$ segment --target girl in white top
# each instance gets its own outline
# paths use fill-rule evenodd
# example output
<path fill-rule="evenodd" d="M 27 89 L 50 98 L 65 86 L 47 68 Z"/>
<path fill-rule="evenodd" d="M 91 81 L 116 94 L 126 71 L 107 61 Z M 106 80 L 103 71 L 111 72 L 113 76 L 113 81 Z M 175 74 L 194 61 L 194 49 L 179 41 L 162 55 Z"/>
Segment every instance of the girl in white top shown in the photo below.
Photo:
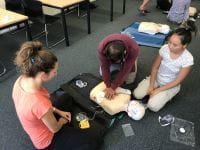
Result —
<path fill-rule="evenodd" d="M 192 38 L 192 33 L 190 32 L 195 30 L 195 27 L 193 23 L 191 26 L 187 26 L 187 28 L 179 28 L 171 32 L 168 37 L 168 44 L 164 45 L 159 51 L 152 66 L 151 75 L 139 83 L 137 88 L 133 91 L 134 96 L 138 99 L 142 99 L 144 96 L 149 95 L 150 97 L 147 104 L 147 107 L 151 110 L 155 112 L 159 111 L 160 109 L 180 91 L 180 85 L 181 83 L 186 77 L 190 71 L 191 70 L 191 66 L 194 64 L 192 55 L 187 49 L 188 44 L 190 43 Z"/>

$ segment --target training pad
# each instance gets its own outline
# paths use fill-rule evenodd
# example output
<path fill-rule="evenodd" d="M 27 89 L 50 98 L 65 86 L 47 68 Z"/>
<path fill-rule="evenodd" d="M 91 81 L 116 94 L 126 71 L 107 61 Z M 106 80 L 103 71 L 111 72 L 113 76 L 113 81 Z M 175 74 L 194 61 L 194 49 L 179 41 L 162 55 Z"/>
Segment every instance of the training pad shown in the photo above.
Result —
<path fill-rule="evenodd" d="M 153 47 L 157 47 L 159 48 L 164 44 L 166 36 L 167 36 L 167 34 L 159 33 L 158 33 L 154 35 L 149 34 L 140 32 L 139 33 L 138 28 L 140 24 L 139 22 L 133 22 L 133 23 L 128 26 L 129 27 L 124 28 L 122 32 L 120 33 L 126 34 L 130 36 L 134 39 L 135 39 L 138 44 L 141 45 Z"/>

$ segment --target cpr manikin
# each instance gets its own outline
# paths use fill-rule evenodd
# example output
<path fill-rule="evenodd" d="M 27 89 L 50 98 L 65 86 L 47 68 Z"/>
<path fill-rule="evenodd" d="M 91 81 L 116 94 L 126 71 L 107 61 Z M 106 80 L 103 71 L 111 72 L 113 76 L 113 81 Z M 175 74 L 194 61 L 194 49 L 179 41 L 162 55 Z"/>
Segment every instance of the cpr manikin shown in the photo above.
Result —
<path fill-rule="evenodd" d="M 142 32 L 154 35 L 154 34 L 159 33 L 168 34 L 170 30 L 170 27 L 168 25 L 164 24 L 160 24 L 152 22 L 141 22 L 138 28 L 138 31 L 141 32 Z"/>
<path fill-rule="evenodd" d="M 113 98 L 115 99 L 110 100 L 104 97 L 105 95 L 103 91 L 106 87 L 106 86 L 103 81 L 91 90 L 90 95 L 90 99 L 101 106 L 108 114 L 113 115 L 123 111 L 127 112 L 129 116 L 130 117 L 135 120 L 141 120 L 145 113 L 145 109 L 143 105 L 136 101 L 130 101 L 131 97 L 131 91 L 127 89 L 125 89 L 118 87 L 116 90 L 117 95 Z"/>

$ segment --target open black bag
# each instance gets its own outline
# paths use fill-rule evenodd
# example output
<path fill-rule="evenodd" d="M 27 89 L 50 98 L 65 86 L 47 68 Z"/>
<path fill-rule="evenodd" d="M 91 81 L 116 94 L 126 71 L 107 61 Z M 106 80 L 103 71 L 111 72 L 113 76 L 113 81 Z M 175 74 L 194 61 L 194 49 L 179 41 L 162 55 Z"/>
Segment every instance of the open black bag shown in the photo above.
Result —
<path fill-rule="evenodd" d="M 73 112 L 74 116 L 78 115 L 77 114 L 77 113 L 84 112 L 88 116 L 91 128 L 93 128 L 97 130 L 100 130 L 103 134 L 107 132 L 109 128 L 113 126 L 116 121 L 120 119 L 124 116 L 124 113 L 120 113 L 112 116 L 108 114 L 97 104 L 90 100 L 90 96 L 89 95 L 91 90 L 98 84 L 102 81 L 101 79 L 89 73 L 84 73 L 78 75 L 68 82 L 60 86 L 62 91 L 73 97 L 74 101 Z M 74 122 L 75 126 L 77 124 L 76 117 L 74 117 L 75 118 Z M 77 83 L 81 83 L 80 85 Z"/>

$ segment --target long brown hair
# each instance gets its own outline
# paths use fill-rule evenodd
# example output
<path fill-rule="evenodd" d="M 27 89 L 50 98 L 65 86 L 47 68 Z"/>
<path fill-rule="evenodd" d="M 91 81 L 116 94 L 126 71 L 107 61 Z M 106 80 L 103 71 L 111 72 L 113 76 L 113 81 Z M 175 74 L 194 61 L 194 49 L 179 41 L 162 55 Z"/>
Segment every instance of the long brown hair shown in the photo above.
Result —
<path fill-rule="evenodd" d="M 34 77 L 38 74 L 36 73 L 42 72 L 49 73 L 55 66 L 56 61 L 57 63 L 57 58 L 52 52 L 44 50 L 42 43 L 38 41 L 30 41 L 32 42 L 27 42 L 23 43 L 20 49 L 16 52 L 16 56 L 14 62 L 16 66 L 20 69 L 21 73 L 26 75 L 30 77 Z"/>

